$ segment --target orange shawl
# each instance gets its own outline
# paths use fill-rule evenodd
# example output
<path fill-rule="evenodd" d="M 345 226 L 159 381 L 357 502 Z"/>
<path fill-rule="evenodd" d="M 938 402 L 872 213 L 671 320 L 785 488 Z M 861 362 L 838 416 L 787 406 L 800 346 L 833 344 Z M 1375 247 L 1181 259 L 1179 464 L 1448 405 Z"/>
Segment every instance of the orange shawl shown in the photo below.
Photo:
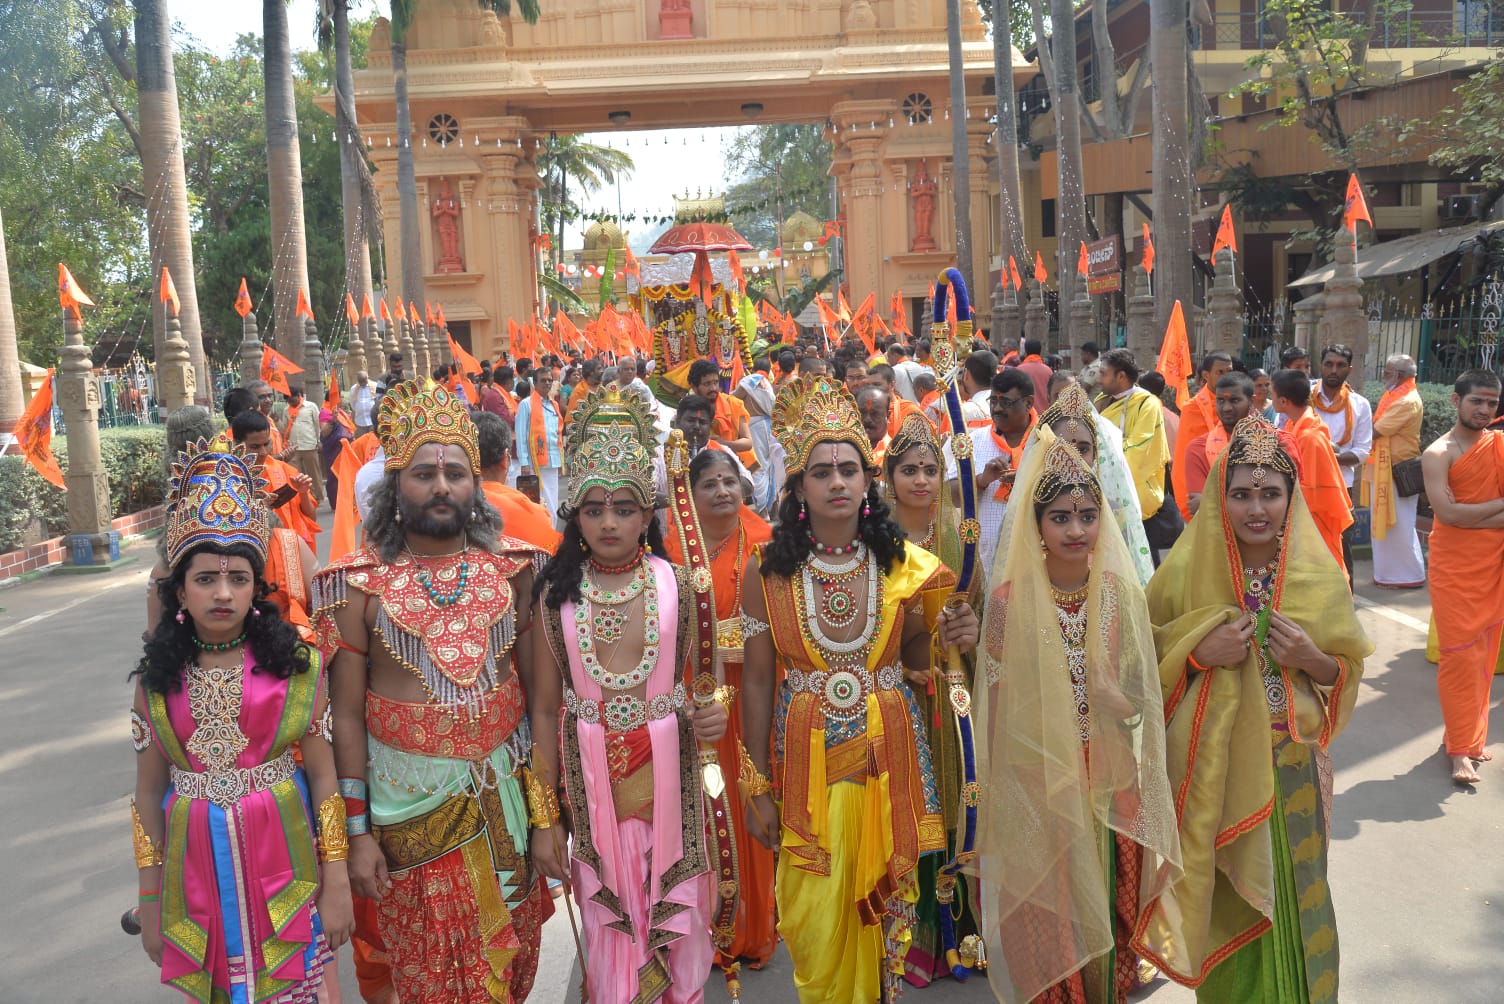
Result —
<path fill-rule="evenodd" d="M 283 526 L 293 531 L 313 548 L 316 548 L 316 538 L 321 529 L 316 520 L 304 514 L 300 508 L 300 495 L 296 495 L 275 511 Z M 291 485 L 291 477 L 299 473 L 294 467 L 269 455 L 263 463 L 262 476 L 268 481 L 268 492 L 274 494 L 283 487 Z"/>
<path fill-rule="evenodd" d="M 1336 448 L 1344 446 L 1351 440 L 1354 422 L 1354 409 L 1351 399 L 1351 389 L 1345 382 L 1340 389 L 1334 402 L 1329 406 L 1324 403 L 1320 386 L 1311 393 L 1310 404 L 1317 410 L 1327 414 L 1335 414 L 1341 411 L 1345 418 L 1342 438 L 1335 443 Z"/>
<path fill-rule="evenodd" d="M 720 391 L 715 397 L 715 414 L 712 421 L 712 434 L 722 439 L 733 440 L 737 439 L 740 422 L 744 419 L 750 422 L 750 415 L 743 403 L 732 395 Z M 751 450 L 738 452 L 738 456 L 749 471 L 757 470 L 758 464 L 755 454 Z"/>
<path fill-rule="evenodd" d="M 291 530 L 274 527 L 268 551 L 264 579 L 272 589 L 269 598 L 275 603 L 285 620 L 294 625 L 303 640 L 311 642 L 314 636 L 308 614 L 309 598 L 306 593 L 299 536 Z"/>
<path fill-rule="evenodd" d="M 1191 442 L 1216 427 L 1220 427 L 1220 420 L 1217 414 L 1211 389 L 1204 385 L 1182 410 L 1172 463 L 1172 481 L 1176 503 L 1185 519 L 1189 520 L 1192 515 L 1188 506 L 1189 493 L 1186 478 L 1186 454 Z"/>
<path fill-rule="evenodd" d="M 1037 423 L 1037 414 L 1031 407 L 1029 425 L 1016 448 L 1009 446 L 1005 438 L 997 433 L 994 426 L 988 430 L 993 442 L 1005 454 L 1010 457 L 1010 469 L 1016 475 L 1020 468 L 1024 449 Z M 1010 497 L 1014 482 L 1010 481 L 1000 481 L 994 491 L 994 496 L 998 501 L 1007 502 Z"/>
<path fill-rule="evenodd" d="M 528 437 L 529 459 L 536 470 L 551 466 L 549 462 L 551 458 L 546 430 L 546 420 L 545 409 L 542 397 L 535 389 L 530 395 L 530 417 Z M 556 446 L 563 457 L 563 443 L 564 423 L 561 415 L 558 425 Z M 557 404 L 555 408 L 557 414 Z"/>
<path fill-rule="evenodd" d="M 1374 539 L 1385 540 L 1389 529 L 1397 523 L 1397 497 L 1392 482 L 1392 461 L 1390 436 L 1377 434 L 1378 421 L 1390 407 L 1413 392 L 1416 386 L 1416 378 L 1410 377 L 1384 393 L 1373 415 L 1375 430 L 1372 449 L 1365 463 L 1365 476 L 1361 479 L 1360 500 L 1371 506 L 1371 533 Z"/>
<path fill-rule="evenodd" d="M 546 509 L 530 500 L 523 493 L 504 484 L 492 481 L 483 481 L 482 486 L 487 499 L 502 515 L 504 533 L 522 540 L 551 554 L 555 553 L 562 538 L 559 532 L 555 529 Z"/>
<path fill-rule="evenodd" d="M 1308 407 L 1299 418 L 1287 424 L 1287 430 L 1293 437 L 1300 451 L 1300 482 L 1308 507 L 1322 537 L 1339 564 L 1343 564 L 1342 534 L 1353 522 L 1350 499 L 1343 474 L 1330 440 L 1330 433 L 1325 424 Z"/>

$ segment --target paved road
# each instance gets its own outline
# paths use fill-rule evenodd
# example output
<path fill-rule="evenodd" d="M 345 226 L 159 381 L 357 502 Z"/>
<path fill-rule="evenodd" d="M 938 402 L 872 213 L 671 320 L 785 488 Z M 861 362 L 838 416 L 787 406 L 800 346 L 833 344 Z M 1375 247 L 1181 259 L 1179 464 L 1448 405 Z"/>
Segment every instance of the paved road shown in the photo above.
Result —
<path fill-rule="evenodd" d="M 134 775 L 128 739 L 126 674 L 138 653 L 150 544 L 137 543 L 126 551 L 142 560 L 105 576 L 49 577 L 0 591 L 0 904 L 0 1003 L 61 1004 L 103 1001 L 131 1004 L 181 999 L 161 990 L 137 942 L 121 933 L 117 918 L 135 895 L 127 806 Z M 1423 658 L 1426 594 L 1374 591 L 1359 567 L 1362 621 L 1376 643 L 1352 726 L 1335 742 L 1336 800 L 1330 875 L 1340 922 L 1343 1000 L 1352 1002 L 1481 1004 L 1504 1000 L 1504 953 L 1498 952 L 1498 932 L 1504 925 L 1504 767 L 1490 766 L 1475 791 L 1451 786 L 1441 748 L 1434 670 Z M 546 929 L 543 967 L 532 1000 L 551 1003 L 577 999 L 578 971 L 567 925 L 560 914 Z M 782 952 L 765 972 L 746 974 L 744 1000 L 795 1001 L 787 955 Z M 990 1001 L 984 981 L 942 985 L 945 1001 Z M 1193 1000 L 1187 991 L 1161 981 L 1139 999 L 1168 1004 Z M 346 1000 L 357 1001 L 347 953 L 342 953 Z M 725 1001 L 724 988 L 714 979 L 706 999 Z M 910 997 L 940 999 L 940 988 Z M 1496 699 L 1494 727 L 1504 730 Z"/>

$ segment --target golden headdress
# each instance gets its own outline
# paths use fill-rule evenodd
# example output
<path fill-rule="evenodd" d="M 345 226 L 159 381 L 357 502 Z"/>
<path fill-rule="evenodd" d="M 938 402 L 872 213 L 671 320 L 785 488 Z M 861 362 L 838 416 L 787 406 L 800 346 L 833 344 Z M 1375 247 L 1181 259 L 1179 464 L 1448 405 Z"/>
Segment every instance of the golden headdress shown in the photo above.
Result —
<path fill-rule="evenodd" d="M 636 394 L 603 387 L 588 392 L 572 414 L 565 447 L 568 476 L 563 508 L 576 511 L 591 488 L 600 487 L 611 493 L 626 490 L 644 507 L 654 507 L 657 493 L 654 464 L 657 446 L 657 435 L 653 414 L 646 402 Z"/>
<path fill-rule="evenodd" d="M 465 452 L 474 474 L 479 475 L 481 469 L 477 431 L 464 405 L 440 385 L 427 381 L 408 380 L 391 387 L 382 398 L 376 421 L 376 433 L 385 456 L 386 470 L 402 470 L 410 465 L 417 450 L 428 442 L 457 446 Z"/>
<path fill-rule="evenodd" d="M 186 553 L 199 544 L 211 543 L 223 546 L 241 544 L 251 547 L 264 562 L 270 538 L 269 512 L 262 498 L 266 483 L 260 476 L 260 467 L 238 444 L 229 451 L 212 450 L 206 440 L 201 439 L 180 453 L 170 472 L 166 503 L 165 556 L 169 569 L 175 568 Z"/>
<path fill-rule="evenodd" d="M 1226 449 L 1227 457 L 1226 469 L 1229 473 L 1234 465 L 1253 465 L 1252 477 L 1255 485 L 1261 485 L 1270 468 L 1287 476 L 1292 486 L 1298 479 L 1295 463 L 1280 443 L 1276 430 L 1256 414 L 1250 414 L 1235 425 Z"/>
<path fill-rule="evenodd" d="M 844 384 L 824 376 L 806 376 L 795 380 L 780 392 L 773 407 L 772 420 L 774 435 L 787 453 L 786 468 L 788 475 L 801 474 L 809 464 L 813 448 L 820 443 L 847 442 L 857 448 L 867 469 L 876 470 L 877 466 L 854 399 Z"/>
<path fill-rule="evenodd" d="M 1070 381 L 1056 399 L 1039 417 L 1038 424 L 1053 428 L 1057 422 L 1066 421 L 1073 435 L 1082 426 L 1095 444 L 1097 440 L 1095 410 L 1085 392 L 1078 382 Z M 1078 423 L 1073 427 L 1068 423 Z"/>
<path fill-rule="evenodd" d="M 1040 446 L 1046 449 L 1042 471 L 1033 491 L 1033 501 L 1037 504 L 1047 503 L 1063 494 L 1068 494 L 1075 505 L 1080 505 L 1089 496 L 1100 508 L 1103 503 L 1102 491 L 1095 475 L 1075 446 L 1061 438 L 1051 435 L 1046 446 L 1042 437 Z"/>
<path fill-rule="evenodd" d="M 901 422 L 899 428 L 890 439 L 886 454 L 887 458 L 898 458 L 911 449 L 918 446 L 926 447 L 933 452 L 937 462 L 943 463 L 942 445 L 933 425 L 925 415 L 919 412 L 909 412 Z"/>

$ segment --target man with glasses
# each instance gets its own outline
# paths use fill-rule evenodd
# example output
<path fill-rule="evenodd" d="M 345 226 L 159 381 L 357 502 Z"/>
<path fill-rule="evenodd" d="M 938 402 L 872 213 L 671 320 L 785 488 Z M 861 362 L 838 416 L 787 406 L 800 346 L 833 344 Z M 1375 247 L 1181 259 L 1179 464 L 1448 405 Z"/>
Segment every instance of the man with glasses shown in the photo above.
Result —
<path fill-rule="evenodd" d="M 1035 388 L 1031 376 L 1017 367 L 1006 367 L 997 371 L 992 380 L 988 402 L 992 423 L 987 426 L 969 430 L 973 451 L 973 465 L 977 502 L 977 516 L 982 529 L 980 547 L 981 570 L 985 573 L 990 570 L 1016 474 L 1020 466 L 1025 445 L 1037 418 L 1033 405 Z M 947 464 L 946 480 L 952 484 L 952 498 L 959 504 L 960 492 L 958 468 L 948 443 L 945 449 Z"/>
<path fill-rule="evenodd" d="M 559 502 L 559 476 L 563 463 L 563 422 L 557 403 L 552 397 L 554 378 L 549 367 L 541 366 L 532 371 L 531 393 L 518 404 L 515 423 L 516 456 L 523 475 L 534 474 L 538 476 L 541 501 L 552 517 L 556 516 Z"/>

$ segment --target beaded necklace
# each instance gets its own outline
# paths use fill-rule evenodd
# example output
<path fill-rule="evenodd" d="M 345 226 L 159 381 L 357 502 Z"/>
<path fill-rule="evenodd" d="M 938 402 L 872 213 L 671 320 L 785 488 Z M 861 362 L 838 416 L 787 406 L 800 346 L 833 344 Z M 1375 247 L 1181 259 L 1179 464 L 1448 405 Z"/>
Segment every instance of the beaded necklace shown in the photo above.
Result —
<path fill-rule="evenodd" d="M 1060 591 L 1051 583 L 1050 587 L 1064 644 L 1072 688 L 1072 694 L 1078 737 L 1084 743 L 1090 739 L 1090 722 L 1086 667 L 1087 611 L 1086 601 L 1089 589 L 1089 583 L 1074 591 Z"/>
<path fill-rule="evenodd" d="M 602 667 L 597 652 L 597 640 L 609 644 L 621 638 L 625 621 L 620 611 L 607 607 L 615 617 L 602 617 L 603 611 L 597 614 L 597 605 L 587 597 L 575 605 L 574 620 L 582 665 L 589 677 L 604 690 L 621 691 L 633 689 L 646 681 L 656 667 L 659 649 L 659 612 L 656 585 L 649 569 L 641 593 L 645 609 L 645 618 L 642 657 L 636 666 L 621 674 L 611 672 L 608 665 Z"/>
<path fill-rule="evenodd" d="M 881 577 L 864 544 L 858 548 L 858 560 L 849 567 L 834 568 L 812 557 L 805 562 L 801 572 L 804 599 L 807 604 L 818 595 L 821 602 L 814 616 L 801 617 L 801 625 L 811 641 L 821 650 L 832 655 L 849 657 L 867 651 L 877 634 L 880 614 Z M 843 641 L 834 640 L 825 633 L 824 623 L 840 631 L 849 628 L 856 620 L 856 595 L 848 584 L 859 577 L 866 579 L 866 614 L 864 626 L 853 638 Z"/>
<path fill-rule="evenodd" d="M 1255 623 L 1254 646 L 1255 659 L 1266 693 L 1266 701 L 1272 715 L 1282 717 L 1288 709 L 1288 696 L 1280 668 L 1269 656 L 1266 645 L 1270 619 L 1273 608 L 1273 582 L 1278 560 L 1277 556 L 1269 562 L 1256 568 L 1242 568 L 1244 607 L 1253 615 Z"/>
<path fill-rule="evenodd" d="M 209 652 L 222 653 L 241 645 L 247 638 L 248 632 L 243 630 L 239 636 L 229 641 L 220 643 L 206 642 L 201 639 L 195 634 L 192 638 L 193 643 L 198 650 Z"/>
<path fill-rule="evenodd" d="M 407 552 L 409 559 L 420 568 L 415 575 L 416 581 L 421 585 L 431 602 L 436 606 L 441 608 L 454 605 L 462 599 L 468 584 L 470 566 L 468 560 L 461 560 L 458 568 L 455 588 L 448 594 L 441 592 L 433 585 L 432 576 L 429 570 L 420 563 L 416 554 L 408 548 Z M 464 550 L 443 555 L 425 556 L 432 558 L 446 558 L 464 554 Z"/>

